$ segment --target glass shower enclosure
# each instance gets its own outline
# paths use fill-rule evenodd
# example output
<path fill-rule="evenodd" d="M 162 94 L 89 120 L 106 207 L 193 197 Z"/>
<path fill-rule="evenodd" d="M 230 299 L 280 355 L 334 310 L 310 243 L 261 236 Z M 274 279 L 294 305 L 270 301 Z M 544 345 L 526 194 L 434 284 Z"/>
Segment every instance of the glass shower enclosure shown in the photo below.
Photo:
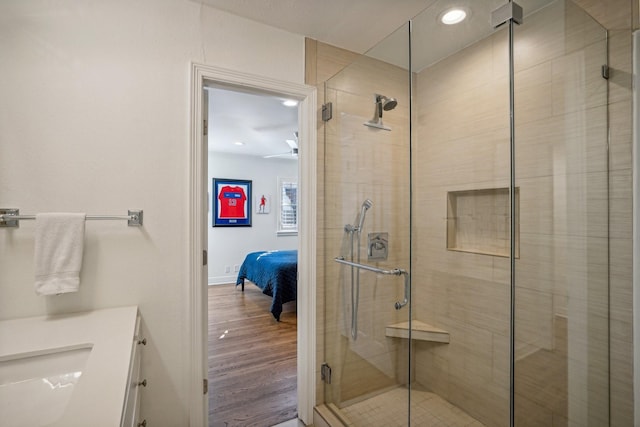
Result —
<path fill-rule="evenodd" d="M 602 76 L 607 60 L 607 31 L 570 0 L 521 0 L 520 6 L 497 1 L 463 1 L 456 4 L 467 16 L 457 24 L 445 24 L 442 18 L 453 7 L 450 1 L 438 0 L 325 83 L 325 105 L 331 105 L 332 116 L 324 124 L 323 168 L 324 238 L 324 400 L 344 426 L 502 426 L 609 425 L 607 80 Z"/>

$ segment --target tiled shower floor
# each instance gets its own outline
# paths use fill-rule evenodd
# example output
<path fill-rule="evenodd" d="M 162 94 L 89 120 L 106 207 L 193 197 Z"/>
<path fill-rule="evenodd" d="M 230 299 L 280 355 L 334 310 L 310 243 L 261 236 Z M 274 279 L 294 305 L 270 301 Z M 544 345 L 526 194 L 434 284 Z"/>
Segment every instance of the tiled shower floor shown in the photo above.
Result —
<path fill-rule="evenodd" d="M 403 427 L 407 425 L 407 390 L 403 388 L 397 388 L 379 395 L 343 408 L 342 412 L 350 422 L 349 426 L 386 427 Z M 412 390 L 412 406 L 411 410 L 412 426 L 445 427 L 484 427 L 484 425 L 470 416 L 460 409 L 433 393 L 424 391 Z"/>

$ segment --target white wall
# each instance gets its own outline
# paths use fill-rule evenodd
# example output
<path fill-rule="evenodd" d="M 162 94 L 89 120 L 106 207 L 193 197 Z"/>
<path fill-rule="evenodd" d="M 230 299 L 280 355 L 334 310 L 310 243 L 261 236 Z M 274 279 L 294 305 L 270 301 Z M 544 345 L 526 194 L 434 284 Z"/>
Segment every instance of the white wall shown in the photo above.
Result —
<path fill-rule="evenodd" d="M 187 397 L 188 296 L 188 218 L 189 169 L 190 62 L 198 62 L 302 84 L 304 38 L 261 25 L 185 0 L 58 0 L 0 1 L 0 183 L 0 207 L 19 207 L 24 214 L 48 211 L 73 211 L 94 214 L 125 214 L 128 209 L 144 209 L 144 228 L 130 228 L 121 222 L 94 221 L 88 223 L 80 292 L 56 297 L 37 297 L 33 291 L 34 221 L 23 221 L 17 230 L 0 229 L 0 315 L 1 319 L 138 304 L 143 317 L 143 330 L 150 344 L 144 349 L 143 370 L 149 385 L 143 392 L 142 411 L 151 426 L 188 426 Z"/>
<path fill-rule="evenodd" d="M 297 249 L 297 236 L 285 235 L 277 235 L 277 212 L 278 194 L 277 189 L 278 177 L 297 177 L 297 161 L 274 158 L 265 159 L 260 157 L 214 152 L 209 152 L 209 191 L 210 197 L 208 223 L 209 262 L 208 266 L 209 284 L 234 283 L 238 275 L 234 271 L 234 266 L 241 265 L 247 253 L 262 250 Z M 212 191 L 212 177 L 220 178 L 252 180 L 252 227 L 212 227 L 212 198 L 215 199 L 215 195 Z M 271 195 L 271 210 L 269 214 L 257 214 L 255 197 L 262 194 Z M 230 266 L 231 273 L 226 273 L 225 266 Z"/>

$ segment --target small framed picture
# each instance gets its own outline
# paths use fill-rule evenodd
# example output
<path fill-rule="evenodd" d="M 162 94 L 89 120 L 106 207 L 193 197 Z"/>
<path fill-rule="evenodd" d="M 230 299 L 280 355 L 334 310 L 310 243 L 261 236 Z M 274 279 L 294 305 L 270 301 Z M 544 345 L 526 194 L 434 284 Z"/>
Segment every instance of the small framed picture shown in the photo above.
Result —
<path fill-rule="evenodd" d="M 265 194 L 259 193 L 261 194 L 256 194 L 255 199 L 255 212 L 258 214 L 270 214 L 270 209 L 272 197 L 273 196 Z"/>
<path fill-rule="evenodd" d="M 251 219 L 252 211 L 251 204 L 252 196 L 251 192 L 252 180 L 247 180 L 213 178 L 212 187 L 212 204 L 213 208 L 212 223 L 212 227 L 233 226 L 251 226 Z"/>

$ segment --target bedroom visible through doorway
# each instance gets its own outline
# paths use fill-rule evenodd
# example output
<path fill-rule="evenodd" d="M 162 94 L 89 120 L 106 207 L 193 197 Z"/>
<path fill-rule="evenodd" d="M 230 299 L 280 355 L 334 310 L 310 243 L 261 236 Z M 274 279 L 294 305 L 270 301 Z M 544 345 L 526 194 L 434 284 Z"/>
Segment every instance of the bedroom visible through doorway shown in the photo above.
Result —
<path fill-rule="evenodd" d="M 269 311 L 270 300 L 255 286 L 247 286 L 245 292 L 238 292 L 233 284 L 209 286 L 209 427 L 248 426 L 272 426 L 297 417 L 297 373 L 296 352 L 297 316 L 295 302 L 285 304 L 279 322 L 275 321 Z"/>
<path fill-rule="evenodd" d="M 282 96 L 208 85 L 204 90 L 206 126 L 208 177 L 208 333 L 209 427 L 240 425 L 273 425 L 295 418 L 297 414 L 297 344 L 296 273 L 288 279 L 277 279 L 283 275 L 267 265 L 267 271 L 254 271 L 258 266 L 248 264 L 252 254 L 261 261 L 270 259 L 271 255 L 297 250 L 298 244 L 298 108 L 294 101 Z M 244 292 L 236 283 L 239 277 L 245 278 Z M 272 297 L 288 293 L 289 297 L 281 300 Z"/>

